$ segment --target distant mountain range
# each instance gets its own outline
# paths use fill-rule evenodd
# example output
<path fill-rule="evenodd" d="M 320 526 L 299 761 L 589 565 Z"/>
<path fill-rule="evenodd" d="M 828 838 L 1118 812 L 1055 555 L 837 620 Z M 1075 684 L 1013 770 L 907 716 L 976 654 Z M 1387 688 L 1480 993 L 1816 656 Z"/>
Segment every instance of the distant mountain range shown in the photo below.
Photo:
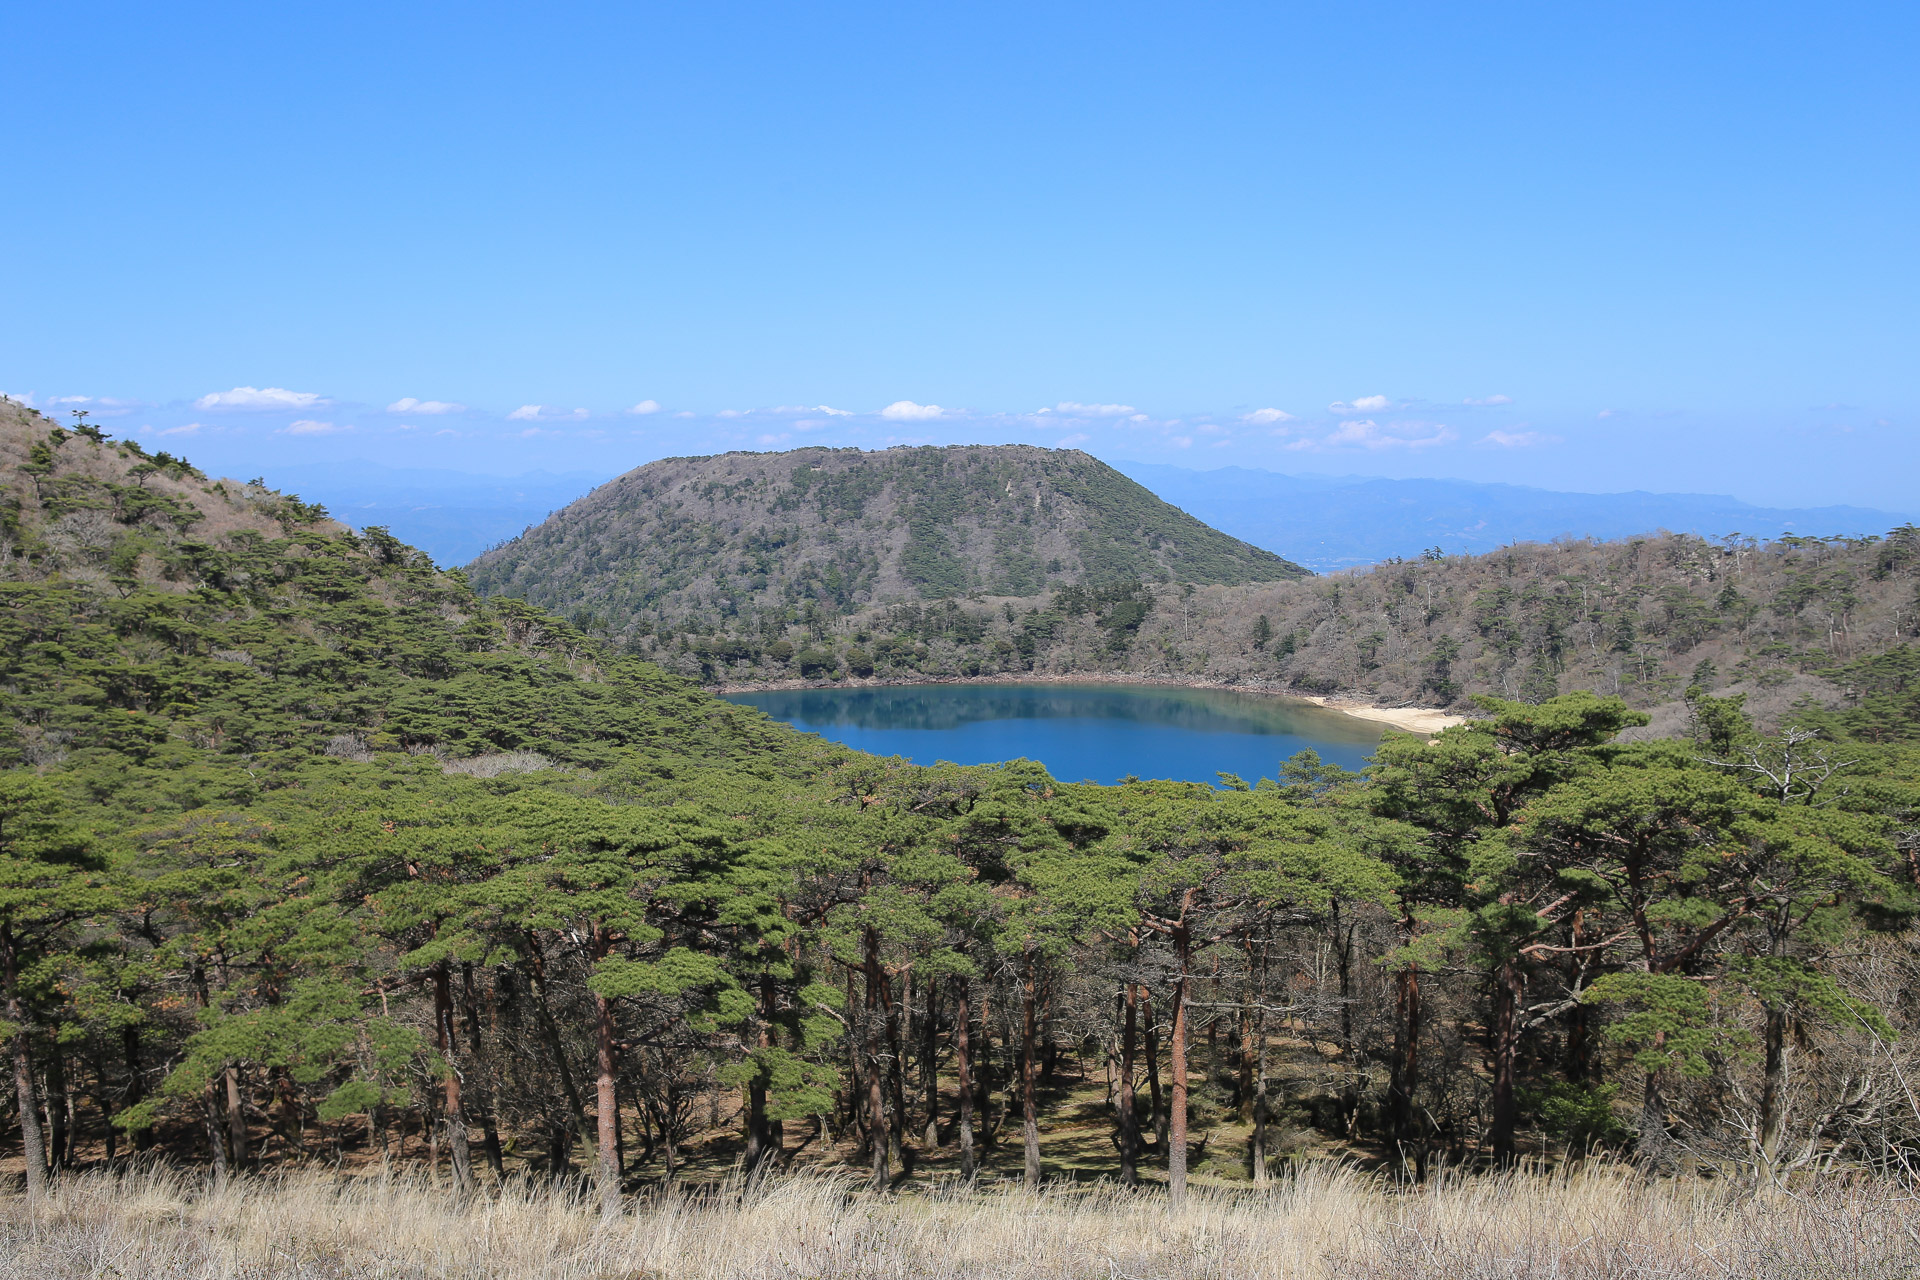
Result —
<path fill-rule="evenodd" d="M 1606 540 L 1665 531 L 1716 537 L 1736 532 L 1770 539 L 1788 533 L 1812 536 L 1883 533 L 1912 519 L 1907 515 L 1847 506 L 1789 509 L 1759 507 L 1724 495 L 1647 493 L 1585 494 L 1461 480 L 1299 476 L 1236 467 L 1199 471 L 1158 464 L 1116 462 L 1112 465 L 1171 503 L 1215 527 L 1322 573 L 1414 555 L 1436 545 L 1449 554 L 1484 552 L 1514 542 L 1546 542 L 1565 535 Z"/>
<path fill-rule="evenodd" d="M 1201 471 L 1156 464 L 1117 462 L 1111 465 L 1161 498 L 1220 530 L 1322 573 L 1417 554 L 1435 544 L 1450 553 L 1483 551 L 1518 541 L 1546 541 L 1562 535 L 1608 539 L 1668 530 L 1714 536 L 1737 532 L 1759 536 L 1882 533 L 1911 519 L 1910 515 L 1846 506 L 1783 509 L 1757 506 L 1723 495 L 1630 493 L 1586 494 L 1455 480 L 1393 480 L 1362 477 L 1295 476 L 1238 467 Z M 325 504 L 336 517 L 358 528 L 381 524 L 446 565 L 462 564 L 534 526 L 612 477 L 588 472 L 497 477 L 434 469 L 397 469 L 357 462 L 272 468 L 267 478 L 276 487 Z"/>

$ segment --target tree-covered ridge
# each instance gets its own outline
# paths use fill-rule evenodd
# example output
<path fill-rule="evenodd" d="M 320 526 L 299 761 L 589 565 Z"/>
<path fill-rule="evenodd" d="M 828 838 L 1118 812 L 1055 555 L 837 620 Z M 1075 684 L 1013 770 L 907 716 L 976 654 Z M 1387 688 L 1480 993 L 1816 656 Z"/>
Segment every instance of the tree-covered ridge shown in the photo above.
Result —
<path fill-rule="evenodd" d="M 1298 578 L 1306 572 L 1275 555 L 1212 530 L 1086 454 L 1024 446 L 963 446 L 947 448 L 805 449 L 773 454 L 738 453 L 651 463 L 621 477 L 475 562 L 469 571 L 476 586 L 488 595 L 512 595 L 560 612 L 590 611 L 622 638 L 683 631 L 690 622 L 725 620 L 754 633 L 803 622 L 810 612 L 839 614 L 863 605 L 982 594 L 1024 597 L 1055 587 L 1138 581 L 1238 583 Z"/>
<path fill-rule="evenodd" d="M 7 470 L 5 559 L 0 566 L 0 727 L 0 764 L 188 768 L 205 761 L 240 760 L 261 777 L 321 754 L 428 753 L 447 760 L 528 751 L 561 763 L 603 768 L 638 748 L 701 757 L 774 752 L 794 735 L 720 704 L 648 664 L 607 651 L 570 625 L 513 600 L 489 602 L 377 528 L 357 537 L 317 508 L 258 486 L 209 480 L 185 462 L 86 430 L 70 431 L 8 403 L 0 447 L 16 464 Z"/>
<path fill-rule="evenodd" d="M 1205 587 L 1141 582 L 1090 591 L 1068 588 L 1023 601 L 969 600 L 863 608 L 843 617 L 816 611 L 803 626 L 756 633 L 737 619 L 694 623 L 677 635 L 650 635 L 629 642 L 670 669 L 713 684 L 770 680 L 1104 674 L 1141 675 L 1342 696 L 1390 705 L 1464 706 L 1478 694 L 1533 701 L 1583 689 L 1618 697 L 1656 714 L 1653 733 L 1684 732 L 1686 689 L 1746 695 L 1748 711 L 1770 726 L 1791 714 L 1824 718 L 1852 733 L 1911 736 L 1920 720 L 1920 532 L 1906 526 L 1869 539 L 1704 540 L 1688 535 L 1515 546 L 1481 556 L 1438 556 L 1299 581 Z"/>

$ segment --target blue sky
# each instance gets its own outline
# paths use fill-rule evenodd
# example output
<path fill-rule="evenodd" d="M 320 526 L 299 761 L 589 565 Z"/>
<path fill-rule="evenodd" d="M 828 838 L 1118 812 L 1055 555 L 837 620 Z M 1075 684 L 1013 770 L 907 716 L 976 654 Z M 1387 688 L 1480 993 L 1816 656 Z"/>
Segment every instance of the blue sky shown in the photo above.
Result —
<path fill-rule="evenodd" d="M 1919 474 L 1920 256 L 1913 230 L 1920 175 L 1920 13 L 1895 4 L 745 5 L 100 5 L 9 6 L 0 249 L 11 301 L 0 316 L 0 390 L 58 410 L 85 403 L 109 423 L 231 471 L 346 458 L 483 471 L 619 470 L 663 454 L 830 443 L 1019 439 L 1180 465 L 1508 480 L 1557 487 L 1713 490 L 1771 503 L 1848 502 L 1907 510 Z"/>

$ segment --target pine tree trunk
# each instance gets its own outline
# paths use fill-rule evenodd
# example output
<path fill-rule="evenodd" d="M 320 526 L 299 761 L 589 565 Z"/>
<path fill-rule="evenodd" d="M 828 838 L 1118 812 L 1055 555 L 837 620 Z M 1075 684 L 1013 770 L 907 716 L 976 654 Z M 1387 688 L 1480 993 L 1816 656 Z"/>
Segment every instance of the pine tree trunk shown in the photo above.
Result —
<path fill-rule="evenodd" d="M 1023 1020 L 1021 1065 L 1021 1103 L 1023 1123 L 1025 1184 L 1030 1188 L 1038 1188 L 1041 1178 L 1037 1117 L 1036 1074 L 1036 1041 L 1037 1025 L 1035 961 L 1029 956 L 1023 986 Z"/>
<path fill-rule="evenodd" d="M 57 1173 L 70 1164 L 70 1141 L 69 1122 L 71 1110 L 67 1080 L 65 1055 L 56 1044 L 46 1058 L 46 1077 L 47 1085 L 45 1103 L 48 1126 L 48 1163 L 50 1172 Z"/>
<path fill-rule="evenodd" d="M 1517 964 L 1509 958 L 1496 971 L 1494 990 L 1492 1112 L 1491 1146 L 1495 1164 L 1504 1168 L 1513 1164 L 1516 1152 L 1517 1106 L 1516 1090 L 1518 1062 L 1520 987 L 1521 978 Z"/>
<path fill-rule="evenodd" d="M 18 951 L 10 931 L 0 929 L 0 976 L 4 977 L 7 1019 L 14 1025 L 12 1053 L 18 1114 L 21 1132 L 27 1197 L 30 1204 L 38 1204 L 45 1199 L 48 1189 L 48 1174 L 31 1058 L 30 1028 L 18 990 Z"/>
<path fill-rule="evenodd" d="M 1402 1160 L 1406 1158 L 1405 1148 L 1416 1139 L 1417 1131 L 1414 1122 L 1414 1100 L 1420 1079 L 1419 1040 L 1422 1018 L 1420 974 L 1409 966 L 1395 974 L 1395 992 L 1396 1013 L 1394 1055 L 1389 1084 L 1389 1120 L 1391 1133 Z"/>
<path fill-rule="evenodd" d="M 970 984 L 966 977 L 956 979 L 956 1005 L 954 1017 L 955 1066 L 958 1090 L 956 1131 L 962 1179 L 972 1180 L 976 1173 L 973 1128 L 973 1085 L 970 1055 L 969 1024 L 969 1006 Z"/>
<path fill-rule="evenodd" d="M 757 1069 L 748 1084 L 744 1167 L 749 1175 L 758 1172 L 774 1155 L 767 1113 L 768 1092 L 765 1082 Z M 757 1038 L 758 1047 L 764 1049 L 772 1045 L 771 1029 L 774 1012 L 774 988 L 771 974 L 762 974 L 761 1005 Z"/>
<path fill-rule="evenodd" d="M 881 970 L 877 932 L 871 928 L 865 931 L 866 1076 L 869 1135 L 871 1150 L 871 1188 L 877 1194 L 887 1192 L 891 1179 L 885 1091 L 882 1062 L 881 991 L 884 975 Z"/>
<path fill-rule="evenodd" d="M 244 1093 L 241 1087 L 238 1066 L 228 1063 L 223 1072 L 226 1097 L 226 1114 L 231 1160 L 236 1171 L 246 1171 L 250 1162 L 249 1137 Z"/>
<path fill-rule="evenodd" d="M 1770 1171 L 1776 1163 L 1785 1127 L 1788 1066 L 1788 1014 L 1783 1005 L 1768 1005 L 1765 1011 L 1763 1084 L 1759 1122 L 1760 1156 Z"/>
<path fill-rule="evenodd" d="M 203 1095 L 204 1122 L 210 1158 L 213 1167 L 216 1189 L 223 1189 L 229 1184 L 230 1172 L 226 1144 L 221 1125 L 218 1093 L 213 1082 L 209 1081 Z"/>
<path fill-rule="evenodd" d="M 614 1004 L 610 998 L 595 992 L 593 996 L 595 1013 L 597 1155 L 595 1173 L 596 1188 L 603 1220 L 616 1219 L 621 1213 L 621 1202 Z M 591 949 L 592 961 L 595 965 L 611 951 L 612 939 L 603 927 L 595 926 Z"/>
<path fill-rule="evenodd" d="M 446 1127 L 454 1192 L 459 1197 L 470 1195 L 476 1185 L 471 1166 L 469 1140 L 463 1104 L 461 1076 L 455 1060 L 458 1051 L 450 977 L 447 964 L 443 961 L 434 967 L 432 977 L 436 1023 L 436 1045 L 445 1064 L 446 1074 L 443 1086 Z"/>
<path fill-rule="evenodd" d="M 929 1153 L 939 1148 L 938 1025 L 938 985 L 931 979 L 924 984 L 926 993 L 926 1009 L 923 1025 L 922 1071 L 926 1110 L 926 1124 L 922 1142 Z"/>
<path fill-rule="evenodd" d="M 462 1000 L 466 1020 L 470 1054 L 474 1060 L 482 1085 L 479 1111 L 483 1137 L 483 1147 L 490 1167 L 497 1181 L 505 1181 L 504 1161 L 496 1120 L 497 1096 L 497 1080 L 491 1066 L 481 1024 L 479 1003 L 475 988 L 472 963 L 462 963 Z M 492 1009 L 492 996 L 489 992 L 488 1005 Z"/>
<path fill-rule="evenodd" d="M 532 962 L 531 977 L 536 995 L 535 1008 L 542 1039 L 551 1057 L 569 1109 L 572 1128 L 562 1152 L 563 1159 L 551 1170 L 556 1177 L 570 1169 L 572 1144 L 586 1132 L 584 1103 L 568 1061 L 559 1028 L 550 1008 L 545 978 L 544 958 L 538 947 L 536 939 L 530 935 L 528 939 Z"/>
<path fill-rule="evenodd" d="M 1119 1128 L 1119 1148 L 1123 1185 L 1131 1189 L 1138 1186 L 1138 1163 L 1140 1151 L 1139 1119 L 1136 1108 L 1135 1086 L 1137 1026 L 1137 996 L 1135 983 L 1124 983 L 1124 1012 L 1117 1101 Z"/>
<path fill-rule="evenodd" d="M 1188 1165 L 1188 1069 L 1187 1058 L 1188 1014 L 1187 1009 L 1190 953 L 1190 933 L 1184 922 L 1174 930 L 1173 936 L 1178 962 L 1178 975 L 1173 995 L 1173 1018 L 1170 1051 L 1171 1098 L 1168 1139 L 1169 1203 L 1171 1210 L 1183 1209 L 1187 1187 Z"/>
<path fill-rule="evenodd" d="M 900 1021 L 900 1008 L 894 999 L 892 981 L 883 969 L 879 969 L 879 985 L 888 1053 L 885 1068 L 889 1114 L 887 1133 L 889 1158 L 896 1164 L 903 1162 L 902 1146 L 909 1123 L 906 1112 L 904 1081 L 905 1063 Z"/>
<path fill-rule="evenodd" d="M 1150 988 L 1142 984 L 1140 988 L 1140 1002 L 1149 1090 L 1149 1122 L 1161 1155 L 1165 1156 L 1167 1136 L 1166 1124 L 1167 1120 L 1159 1065 L 1160 1047 Z"/>

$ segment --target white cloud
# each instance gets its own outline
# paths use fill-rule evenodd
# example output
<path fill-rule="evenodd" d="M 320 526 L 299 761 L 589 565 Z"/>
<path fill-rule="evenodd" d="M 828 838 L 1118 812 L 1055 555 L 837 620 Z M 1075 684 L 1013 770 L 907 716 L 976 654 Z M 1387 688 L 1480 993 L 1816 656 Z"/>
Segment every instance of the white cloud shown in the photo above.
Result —
<path fill-rule="evenodd" d="M 528 404 L 511 411 L 507 416 L 509 421 L 531 421 L 538 420 L 542 415 L 544 406 L 536 404 Z"/>
<path fill-rule="evenodd" d="M 900 421 L 912 421 L 936 419 L 942 417 L 945 411 L 937 405 L 923 405 L 907 400 L 902 400 L 891 403 L 880 411 L 880 416 L 886 419 Z"/>
<path fill-rule="evenodd" d="M 769 433 L 757 436 L 757 443 L 764 445 L 774 445 L 785 441 L 790 438 L 789 433 Z"/>
<path fill-rule="evenodd" d="M 852 411 L 841 410 L 823 404 L 814 407 L 813 411 L 832 416 L 852 416 Z"/>
<path fill-rule="evenodd" d="M 715 416 L 719 418 L 728 419 L 735 418 L 743 416 L 741 411 L 730 409 L 724 409 L 717 412 Z"/>
<path fill-rule="evenodd" d="M 1191 446 L 1193 442 L 1191 437 L 1182 435 L 1170 436 L 1170 443 L 1179 448 L 1187 448 Z"/>
<path fill-rule="evenodd" d="M 1511 397 L 1504 394 L 1496 394 L 1491 396 L 1476 398 L 1472 397 L 1466 398 L 1463 402 L 1466 406 L 1483 407 L 1493 407 L 1509 405 L 1513 402 Z"/>
<path fill-rule="evenodd" d="M 157 434 L 165 436 L 194 434 L 202 430 L 202 424 L 195 422 L 159 430 Z"/>
<path fill-rule="evenodd" d="M 674 413 L 673 417 L 677 419 L 691 419 L 697 416 L 694 412 L 685 410 Z"/>
<path fill-rule="evenodd" d="M 631 407 L 627 412 L 633 415 L 645 416 L 659 412 L 662 406 L 654 399 L 646 399 Z"/>
<path fill-rule="evenodd" d="M 1456 440 L 1458 435 L 1444 425 L 1410 424 L 1391 424 L 1384 428 L 1371 419 L 1345 421 L 1320 443 L 1327 447 L 1360 447 L 1375 451 L 1394 448 L 1419 449 L 1446 444 Z"/>
<path fill-rule="evenodd" d="M 431 400 L 420 400 L 413 397 L 405 397 L 387 406 L 388 413 L 407 413 L 425 415 L 436 415 L 460 412 L 467 408 L 464 404 Z"/>
<path fill-rule="evenodd" d="M 1256 410 L 1242 416 L 1241 420 L 1249 423 L 1262 425 L 1294 421 L 1294 416 L 1280 409 L 1268 407 Z"/>
<path fill-rule="evenodd" d="M 282 430 L 285 434 L 300 435 L 311 435 L 330 434 L 353 430 L 350 425 L 338 424 L 307 419 L 295 421 Z"/>
<path fill-rule="evenodd" d="M 1131 415 L 1136 411 L 1132 405 L 1086 403 L 1063 401 L 1056 406 L 1056 412 L 1079 417 L 1106 418 L 1116 418 Z"/>
<path fill-rule="evenodd" d="M 451 428 L 443 428 L 434 432 L 435 436 L 453 436 L 458 437 L 461 433 Z"/>
<path fill-rule="evenodd" d="M 1602 420 L 1625 415 L 1626 411 L 1611 408 L 1600 411 L 1596 416 Z"/>
<path fill-rule="evenodd" d="M 1523 431 L 1509 432 L 1496 430 L 1483 437 L 1481 442 L 1503 448 L 1521 448 L 1561 442 L 1561 437 L 1533 431 Z"/>
<path fill-rule="evenodd" d="M 1139 423 L 1143 423 L 1149 421 L 1149 416 L 1144 413 L 1135 413 L 1128 418 L 1128 421 Z"/>
<path fill-rule="evenodd" d="M 315 393 L 298 392 L 276 387 L 258 388 L 247 386 L 240 386 L 224 392 L 209 393 L 194 401 L 194 407 L 204 411 L 212 410 L 266 411 L 310 408 L 329 403 L 327 399 Z"/>
<path fill-rule="evenodd" d="M 31 407 L 35 401 L 31 393 L 0 393 L 0 398 L 10 400 L 18 404 Z"/>
<path fill-rule="evenodd" d="M 1058 440 L 1055 447 L 1062 448 L 1071 448 L 1090 440 L 1091 436 L 1085 433 L 1074 433 Z"/>
<path fill-rule="evenodd" d="M 1391 402 L 1385 395 L 1371 395 L 1357 398 L 1353 402 L 1336 401 L 1329 405 L 1329 409 L 1336 414 L 1363 413 L 1376 412 L 1387 408 Z"/>

